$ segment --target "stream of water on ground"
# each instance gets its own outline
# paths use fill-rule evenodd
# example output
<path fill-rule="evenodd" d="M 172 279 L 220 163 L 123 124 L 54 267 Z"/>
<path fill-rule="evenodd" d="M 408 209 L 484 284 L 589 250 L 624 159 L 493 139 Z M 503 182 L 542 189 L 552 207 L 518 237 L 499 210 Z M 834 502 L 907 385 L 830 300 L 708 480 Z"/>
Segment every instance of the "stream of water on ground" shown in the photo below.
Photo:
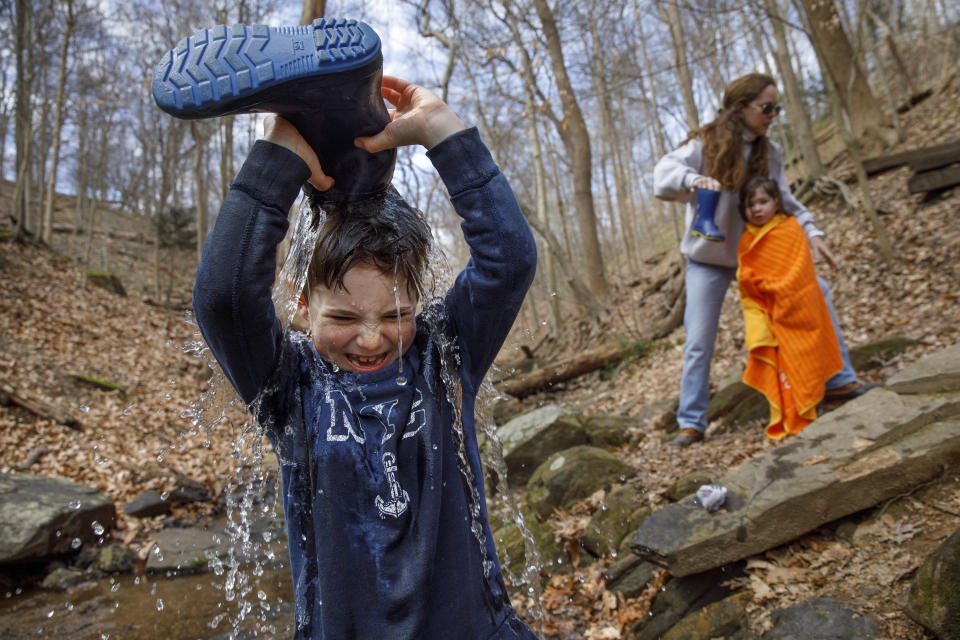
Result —
<path fill-rule="evenodd" d="M 209 524 L 210 530 L 224 533 L 231 540 L 226 553 L 210 555 L 209 572 L 190 575 L 145 574 L 110 576 L 81 584 L 62 592 L 18 588 L 0 594 L 0 637 L 8 640 L 55 637 L 61 640 L 155 639 L 178 640 L 205 638 L 212 640 L 239 640 L 247 638 L 281 638 L 293 636 L 294 598 L 283 544 L 282 560 L 266 550 L 263 539 L 250 533 L 259 521 L 282 519 L 277 473 L 261 427 L 249 417 L 232 442 L 233 472 L 226 485 L 226 518 Z M 534 628 L 541 624 L 539 558 L 533 537 L 506 482 L 506 466 L 488 405 L 497 394 L 488 380 L 483 384 L 478 399 L 477 422 L 488 442 L 482 453 L 483 465 L 496 473 L 496 496 L 523 534 L 527 564 L 521 576 L 510 575 L 503 563 L 509 581 L 533 599 Z M 307 276 L 307 269 L 324 214 L 313 211 L 304 198 L 295 215 L 288 252 L 272 293 L 279 318 L 289 332 Z M 191 424 L 180 437 L 203 437 L 208 444 L 212 428 L 224 428 L 225 411 L 239 401 L 203 342 L 194 323 L 194 338 L 182 346 L 184 351 L 207 362 L 212 375 L 208 389 L 181 416 Z M 440 348 L 447 399 L 457 407 L 458 379 L 452 345 L 436 318 L 425 317 Z M 440 300 L 454 277 L 441 250 L 434 248 L 430 252 L 428 279 L 434 279 L 421 308 L 426 309 Z M 460 468 L 473 488 L 484 480 L 472 477 L 462 450 Z M 471 528 L 485 552 L 483 528 L 475 519 Z M 477 490 L 470 496 L 472 517 L 480 516 Z M 455 420 L 456 440 L 463 446 L 462 421 Z"/>

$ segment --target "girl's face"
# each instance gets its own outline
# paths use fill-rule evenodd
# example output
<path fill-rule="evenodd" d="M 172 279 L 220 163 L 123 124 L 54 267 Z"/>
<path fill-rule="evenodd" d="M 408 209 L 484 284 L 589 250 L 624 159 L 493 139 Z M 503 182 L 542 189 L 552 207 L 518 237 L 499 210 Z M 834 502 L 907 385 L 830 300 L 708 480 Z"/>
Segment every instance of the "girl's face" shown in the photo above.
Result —
<path fill-rule="evenodd" d="M 757 226 L 762 226 L 772 219 L 779 209 L 779 202 L 773 198 L 762 188 L 757 188 L 750 197 L 746 209 L 747 218 L 750 223 Z"/>

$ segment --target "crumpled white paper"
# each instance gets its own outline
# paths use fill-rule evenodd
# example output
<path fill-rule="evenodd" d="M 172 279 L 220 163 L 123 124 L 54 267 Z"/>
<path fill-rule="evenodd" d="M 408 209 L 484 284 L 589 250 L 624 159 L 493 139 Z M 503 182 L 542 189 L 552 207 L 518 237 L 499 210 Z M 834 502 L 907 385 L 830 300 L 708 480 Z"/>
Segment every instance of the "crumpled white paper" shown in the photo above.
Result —
<path fill-rule="evenodd" d="M 703 485 L 696 491 L 696 497 L 699 502 L 707 511 L 712 512 L 716 511 L 724 504 L 727 493 L 727 488 L 719 485 Z"/>

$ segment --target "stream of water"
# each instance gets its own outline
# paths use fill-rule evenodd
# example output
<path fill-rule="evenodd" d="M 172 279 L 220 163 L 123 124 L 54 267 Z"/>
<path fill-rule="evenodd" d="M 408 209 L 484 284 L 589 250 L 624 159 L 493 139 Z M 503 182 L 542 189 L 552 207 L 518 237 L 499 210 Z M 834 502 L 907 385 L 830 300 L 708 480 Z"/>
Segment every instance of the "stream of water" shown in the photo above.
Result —
<path fill-rule="evenodd" d="M 265 463 L 264 455 L 273 458 L 261 427 L 249 417 L 238 429 L 232 443 L 232 471 L 226 492 L 226 517 L 216 527 L 230 538 L 227 553 L 210 555 L 209 572 L 193 575 L 124 575 L 88 582 L 64 592 L 15 589 L 0 595 L 0 637 L 7 639 L 54 637 L 61 639 L 198 639 L 282 638 L 292 636 L 294 602 L 289 570 L 262 536 L 252 534 L 259 520 L 283 520 L 279 500 L 270 490 L 280 484 L 275 465 Z M 487 437 L 482 463 L 497 474 L 496 493 L 524 534 L 527 564 L 522 576 L 506 575 L 512 584 L 533 597 L 536 626 L 541 625 L 540 590 L 540 561 L 533 538 L 506 483 L 506 467 L 496 429 L 487 407 L 496 394 L 488 379 L 482 386 L 478 400 L 477 423 Z M 321 223 L 304 198 L 295 215 L 288 253 L 274 287 L 274 303 L 287 333 L 290 329 Z M 180 437 L 203 437 L 207 446 L 214 428 L 227 428 L 225 412 L 239 401 L 194 326 L 194 339 L 181 346 L 186 353 L 204 360 L 212 372 L 208 390 L 180 414 L 189 424 Z M 459 380 L 451 342 L 437 316 L 428 312 L 441 300 L 454 277 L 441 251 L 435 248 L 430 253 L 427 291 L 422 304 L 426 322 L 441 350 L 442 376 L 450 406 L 458 407 Z M 461 416 L 456 412 L 455 439 L 459 447 L 459 468 L 471 488 L 471 528 L 486 559 L 478 487 L 483 478 L 474 478 L 466 459 Z M 484 562 L 487 571 L 494 563 L 489 557 Z M 162 463 L 163 451 L 156 458 Z"/>

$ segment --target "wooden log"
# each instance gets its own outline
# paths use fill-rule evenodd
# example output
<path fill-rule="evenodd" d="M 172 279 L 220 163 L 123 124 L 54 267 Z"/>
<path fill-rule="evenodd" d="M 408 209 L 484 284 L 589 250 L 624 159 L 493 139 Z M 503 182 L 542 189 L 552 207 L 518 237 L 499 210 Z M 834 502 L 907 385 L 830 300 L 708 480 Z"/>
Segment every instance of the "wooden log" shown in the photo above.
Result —
<path fill-rule="evenodd" d="M 559 363 L 505 380 L 499 386 L 502 391 L 518 398 L 522 398 L 555 383 L 562 382 L 619 362 L 637 351 L 639 343 L 625 343 L 617 342 L 606 344 Z"/>
<path fill-rule="evenodd" d="M 952 141 L 952 142 L 866 159 L 863 163 L 864 169 L 868 175 L 874 175 L 884 171 L 905 165 L 909 165 L 916 170 L 918 170 L 914 163 L 920 163 L 929 168 L 936 168 L 952 162 L 957 162 L 960 157 L 960 141 Z M 934 166 L 928 166 L 930 162 L 934 162 Z"/>
<path fill-rule="evenodd" d="M 911 194 L 921 193 L 949 187 L 960 183 L 960 164 L 954 164 L 945 168 L 919 173 L 911 177 L 908 182 L 908 189 Z"/>
<path fill-rule="evenodd" d="M 83 431 L 84 427 L 77 419 L 65 413 L 58 408 L 41 399 L 29 396 L 20 391 L 16 387 L 4 380 L 0 379 L 0 392 L 10 403 L 15 404 L 41 418 L 49 419 L 77 431 Z"/>

